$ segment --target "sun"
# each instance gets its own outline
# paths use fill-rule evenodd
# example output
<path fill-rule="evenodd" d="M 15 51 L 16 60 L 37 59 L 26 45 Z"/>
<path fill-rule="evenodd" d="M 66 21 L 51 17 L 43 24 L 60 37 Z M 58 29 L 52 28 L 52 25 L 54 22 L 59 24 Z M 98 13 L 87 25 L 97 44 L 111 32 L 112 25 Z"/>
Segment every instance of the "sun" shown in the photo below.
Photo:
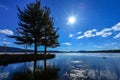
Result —
<path fill-rule="evenodd" d="M 74 24 L 75 22 L 76 21 L 74 16 L 70 16 L 68 19 L 68 23 L 70 24 Z"/>

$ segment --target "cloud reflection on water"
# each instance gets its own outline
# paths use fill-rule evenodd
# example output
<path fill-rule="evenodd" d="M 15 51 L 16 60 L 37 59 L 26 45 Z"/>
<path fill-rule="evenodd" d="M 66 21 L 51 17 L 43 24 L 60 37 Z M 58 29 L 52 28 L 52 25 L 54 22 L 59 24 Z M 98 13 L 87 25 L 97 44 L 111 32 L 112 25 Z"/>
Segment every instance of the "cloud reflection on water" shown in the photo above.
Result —
<path fill-rule="evenodd" d="M 67 77 L 68 79 L 69 80 L 119 80 L 120 79 L 118 74 L 116 73 L 115 69 L 112 69 L 112 66 L 108 65 L 100 66 L 97 67 L 96 65 L 95 68 L 94 68 L 87 64 L 83 61 L 71 61 L 71 63 L 69 65 L 68 69 L 66 70 L 69 70 L 64 73 L 64 77 Z M 70 65 L 71 64 L 71 67 Z"/>
<path fill-rule="evenodd" d="M 4 72 L 0 73 L 0 80 L 5 80 L 7 77 L 8 79 L 9 73 L 10 72 Z"/>

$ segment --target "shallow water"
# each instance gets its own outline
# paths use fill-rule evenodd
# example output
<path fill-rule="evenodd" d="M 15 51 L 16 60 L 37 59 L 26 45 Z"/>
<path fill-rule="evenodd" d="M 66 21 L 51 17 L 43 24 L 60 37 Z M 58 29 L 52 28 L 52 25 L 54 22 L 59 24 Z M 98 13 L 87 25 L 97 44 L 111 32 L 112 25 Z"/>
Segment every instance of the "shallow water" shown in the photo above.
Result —
<path fill-rule="evenodd" d="M 47 60 L 46 65 L 49 66 L 55 66 L 59 68 L 59 71 L 57 73 L 58 77 L 54 77 L 57 79 L 50 79 L 53 80 L 120 80 L 120 54 L 114 53 L 57 53 L 55 58 L 53 59 Z M 16 73 L 26 69 L 26 68 L 32 71 L 34 70 L 35 64 L 34 66 L 34 61 L 30 62 L 26 62 L 22 63 L 10 64 L 6 66 L 0 66 L 0 80 L 13 80 L 13 75 Z M 44 60 L 40 61 L 37 61 L 36 66 L 39 67 L 44 67 Z"/>

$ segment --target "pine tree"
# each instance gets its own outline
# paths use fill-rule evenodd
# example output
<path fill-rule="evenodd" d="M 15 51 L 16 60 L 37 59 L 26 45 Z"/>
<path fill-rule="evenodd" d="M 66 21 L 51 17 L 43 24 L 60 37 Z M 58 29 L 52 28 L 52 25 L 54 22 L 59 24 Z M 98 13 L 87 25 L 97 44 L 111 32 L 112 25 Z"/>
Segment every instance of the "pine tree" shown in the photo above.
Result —
<path fill-rule="evenodd" d="M 54 18 L 50 17 L 50 9 L 46 7 L 44 7 L 44 12 L 42 20 L 44 32 L 43 31 L 42 44 L 44 47 L 44 54 L 46 54 L 47 48 L 47 47 L 51 47 L 54 48 L 58 46 L 59 46 L 58 37 L 60 36 L 57 34 L 58 28 L 56 29 L 53 27 L 54 23 L 53 24 L 53 19 Z"/>
<path fill-rule="evenodd" d="M 17 34 L 13 36 L 9 36 L 9 37 L 17 39 L 16 40 L 15 44 L 23 44 L 30 45 L 34 44 L 34 54 L 37 54 L 37 47 L 41 45 L 43 45 L 45 47 L 44 52 L 46 55 L 47 47 L 51 47 L 54 48 L 58 46 L 59 46 L 58 39 L 59 35 L 57 34 L 58 28 L 56 29 L 53 27 L 54 23 L 53 24 L 53 19 L 54 18 L 50 17 L 50 9 L 47 7 L 41 7 L 40 1 L 36 0 L 36 2 L 35 3 L 31 3 L 26 6 L 27 7 L 23 9 L 25 10 L 22 10 L 18 7 L 17 6 L 19 13 L 18 12 L 19 23 L 18 21 L 19 28 L 16 29 L 16 32 Z"/>
<path fill-rule="evenodd" d="M 22 10 L 18 7 L 17 6 L 19 13 L 18 12 L 19 23 L 18 21 L 19 28 L 16 29 L 16 33 L 19 35 L 10 36 L 11 38 L 15 38 L 16 40 L 16 42 L 14 43 L 19 44 L 26 44 L 30 45 L 34 44 L 34 54 L 37 54 L 37 46 L 41 46 L 38 44 L 40 44 L 40 40 L 42 36 L 42 31 L 41 33 L 42 29 L 41 31 L 42 27 L 42 25 L 41 18 L 42 20 L 43 11 L 40 4 L 40 1 L 37 1 L 34 3 L 27 4 L 26 8 L 23 9 L 25 10 Z"/>

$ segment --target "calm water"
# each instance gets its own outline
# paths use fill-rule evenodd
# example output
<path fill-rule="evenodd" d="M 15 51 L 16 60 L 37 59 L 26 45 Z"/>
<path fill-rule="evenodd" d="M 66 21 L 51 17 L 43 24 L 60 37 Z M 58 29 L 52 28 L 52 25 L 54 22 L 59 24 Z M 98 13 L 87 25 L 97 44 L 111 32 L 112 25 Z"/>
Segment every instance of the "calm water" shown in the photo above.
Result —
<path fill-rule="evenodd" d="M 42 72 L 40 73 L 43 77 L 42 70 L 44 67 L 45 66 L 51 66 L 51 69 L 53 70 L 49 70 L 49 73 L 52 72 L 50 76 L 52 75 L 52 78 L 50 79 L 49 77 L 49 80 L 116 80 L 120 80 L 120 54 L 105 53 L 92 53 L 94 54 L 90 53 L 58 53 L 54 59 L 51 59 L 46 61 L 46 65 L 44 64 L 44 60 L 40 61 L 37 61 L 36 65 L 35 62 L 36 61 L 30 62 L 18 63 L 14 64 L 10 64 L 6 66 L 0 66 L 0 80 L 18 80 L 17 79 L 13 79 L 16 78 L 16 76 L 15 74 L 17 74 L 17 76 L 18 78 L 19 76 L 17 73 L 21 72 L 25 72 L 26 69 L 32 72 L 34 71 L 34 67 L 37 67 L 36 71 L 38 72 Z M 56 72 L 52 69 L 58 70 Z M 19 79 L 20 80 L 27 80 L 23 78 L 24 79 Z M 22 77 L 24 76 L 23 74 Z M 48 70 L 47 68 L 46 70 Z M 53 73 L 54 71 L 55 73 Z M 40 78 L 38 79 L 40 80 Z M 43 80 L 42 78 L 41 80 Z M 47 80 L 46 78 L 45 80 Z M 58 69 L 55 69 L 56 68 Z"/>

